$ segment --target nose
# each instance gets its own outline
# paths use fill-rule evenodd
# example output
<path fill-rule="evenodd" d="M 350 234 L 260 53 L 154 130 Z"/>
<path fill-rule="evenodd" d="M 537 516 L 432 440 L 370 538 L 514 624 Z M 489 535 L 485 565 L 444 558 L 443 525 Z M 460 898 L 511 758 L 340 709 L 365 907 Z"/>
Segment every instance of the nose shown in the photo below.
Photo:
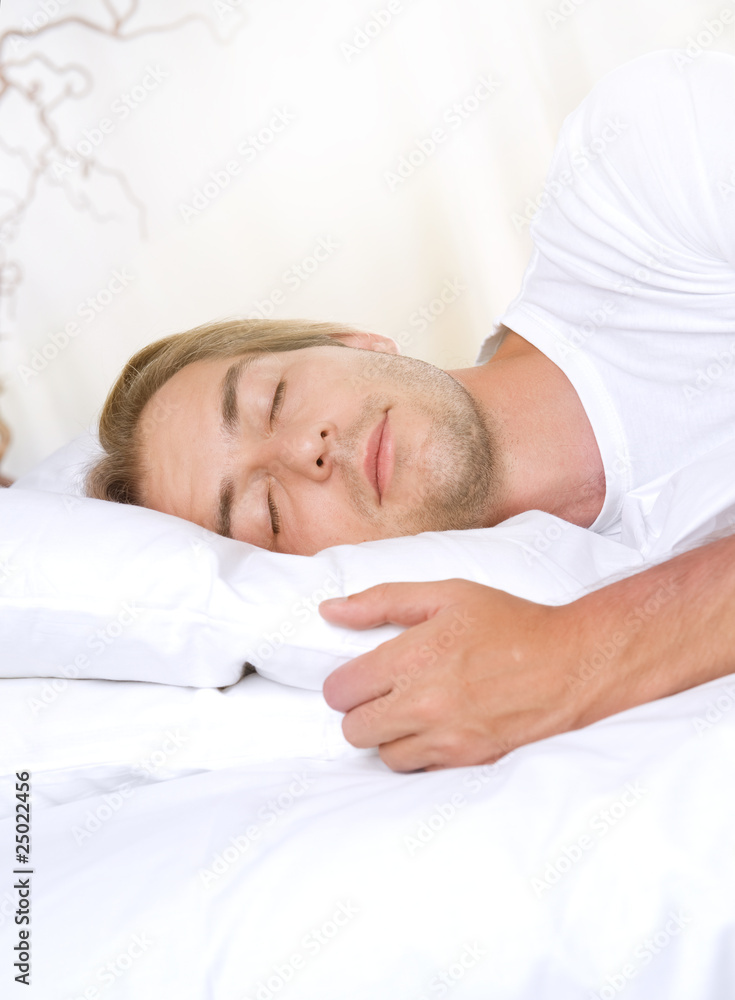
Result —
<path fill-rule="evenodd" d="M 285 427 L 278 429 L 269 440 L 263 442 L 261 456 L 262 468 L 269 474 L 277 475 L 286 470 L 317 482 L 325 481 L 331 475 L 333 459 L 334 428 L 327 422 L 305 422 L 296 424 L 292 423 Z"/>

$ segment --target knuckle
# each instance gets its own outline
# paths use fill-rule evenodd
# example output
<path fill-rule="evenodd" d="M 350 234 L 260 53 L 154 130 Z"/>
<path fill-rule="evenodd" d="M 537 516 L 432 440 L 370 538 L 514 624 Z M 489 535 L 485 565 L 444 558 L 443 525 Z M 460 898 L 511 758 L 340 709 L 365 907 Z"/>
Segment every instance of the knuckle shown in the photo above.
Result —
<path fill-rule="evenodd" d="M 433 691 L 424 691 L 416 695 L 413 706 L 415 717 L 425 726 L 434 726 L 440 722 L 443 716 L 442 706 L 440 701 Z"/>
<path fill-rule="evenodd" d="M 436 749 L 442 760 L 446 762 L 445 766 L 457 766 L 457 762 L 463 759 L 467 751 L 465 741 L 461 734 L 453 731 L 447 731 L 442 733 L 436 743 Z"/>
<path fill-rule="evenodd" d="M 409 773 L 416 770 L 416 763 L 407 759 L 406 755 L 397 748 L 389 744 L 379 747 L 379 755 L 382 761 L 392 770 L 396 772 Z"/>

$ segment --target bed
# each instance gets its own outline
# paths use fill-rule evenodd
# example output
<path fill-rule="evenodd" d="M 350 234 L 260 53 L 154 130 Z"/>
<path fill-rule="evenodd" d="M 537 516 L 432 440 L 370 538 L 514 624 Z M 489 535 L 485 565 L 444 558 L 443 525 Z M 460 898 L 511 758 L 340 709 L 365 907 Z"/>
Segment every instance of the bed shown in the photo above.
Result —
<path fill-rule="evenodd" d="M 312 614 L 296 616 L 331 575 L 336 591 L 352 592 L 388 573 L 396 580 L 465 575 L 556 604 L 732 528 L 735 492 L 721 470 L 732 467 L 733 445 L 629 498 L 621 539 L 600 538 L 533 511 L 493 529 L 337 547 L 304 560 L 256 551 L 235 559 L 232 544 L 163 514 L 131 511 L 139 550 L 124 529 L 110 539 L 109 505 L 81 498 L 51 468 L 2 494 L 4 579 L 0 586 L 4 646 L 0 706 L 0 935 L 9 995 L 23 996 L 21 955 L 29 956 L 31 996 L 45 1000 L 206 1000 L 266 1000 L 278 996 L 312 1000 L 415 1000 L 439 996 L 506 1000 L 644 998 L 726 1000 L 735 988 L 735 675 L 516 750 L 490 765 L 414 774 L 393 774 L 374 750 L 356 750 L 344 740 L 338 714 L 322 700 L 320 685 L 334 667 L 399 630 L 393 626 L 348 635 Z M 145 545 L 160 535 L 164 517 L 170 537 L 155 553 L 160 579 L 150 573 L 135 596 L 142 614 L 82 670 L 65 671 L 97 615 L 104 624 L 145 557 Z M 16 774 L 28 772 L 32 795 L 30 852 L 24 864 L 15 854 Z M 181 569 L 182 552 L 200 568 L 193 591 L 173 591 L 178 617 L 164 604 L 163 579 Z M 282 643 L 262 644 L 279 624 L 268 617 L 280 602 Z M 28 897 L 30 925 L 15 922 Z M 102 595 L 103 570 L 115 579 Z M 282 629 L 285 607 L 295 630 Z M 33 525 L 18 538 L 23 516 Z M 69 454 L 54 461 L 68 472 Z M 180 610 L 198 606 L 197 620 Z"/>

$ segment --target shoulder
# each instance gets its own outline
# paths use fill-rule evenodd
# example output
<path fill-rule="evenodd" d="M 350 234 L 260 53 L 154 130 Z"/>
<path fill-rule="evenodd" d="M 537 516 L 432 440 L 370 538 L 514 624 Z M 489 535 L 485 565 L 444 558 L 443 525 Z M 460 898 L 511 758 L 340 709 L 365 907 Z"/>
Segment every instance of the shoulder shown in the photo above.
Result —
<path fill-rule="evenodd" d="M 688 118 L 695 118 L 704 109 L 732 116 L 735 112 L 735 56 L 721 52 L 702 51 L 695 57 L 683 49 L 664 49 L 647 53 L 615 68 L 600 79 L 581 103 L 565 120 L 566 127 L 577 122 L 589 126 L 606 114 L 617 114 L 624 117 L 628 126 L 654 119 L 681 123 Z"/>

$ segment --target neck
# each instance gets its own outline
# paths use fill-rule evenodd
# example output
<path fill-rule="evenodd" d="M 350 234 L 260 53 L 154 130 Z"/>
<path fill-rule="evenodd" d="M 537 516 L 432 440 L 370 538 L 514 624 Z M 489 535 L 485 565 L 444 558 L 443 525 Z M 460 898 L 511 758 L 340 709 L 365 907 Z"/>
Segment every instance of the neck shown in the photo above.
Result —
<path fill-rule="evenodd" d="M 465 386 L 485 416 L 495 442 L 498 486 L 487 514 L 488 527 L 526 510 L 541 509 L 583 527 L 590 527 L 602 509 L 605 493 L 604 468 L 592 427 L 576 391 L 564 373 L 541 351 L 510 330 L 495 355 L 485 365 L 448 372 Z"/>

